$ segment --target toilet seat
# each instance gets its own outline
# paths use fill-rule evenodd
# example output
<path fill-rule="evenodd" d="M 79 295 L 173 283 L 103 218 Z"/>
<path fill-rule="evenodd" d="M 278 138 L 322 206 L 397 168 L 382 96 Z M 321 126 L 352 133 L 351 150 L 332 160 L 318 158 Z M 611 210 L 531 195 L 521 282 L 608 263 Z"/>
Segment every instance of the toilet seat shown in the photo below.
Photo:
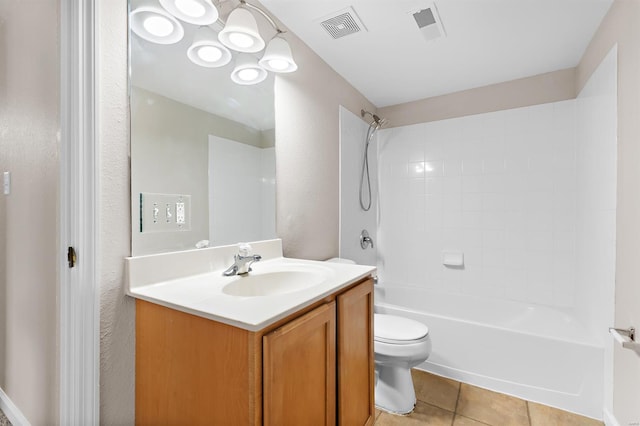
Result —
<path fill-rule="evenodd" d="M 405 345 L 418 343 L 427 339 L 429 331 L 427 326 L 417 321 L 410 319 L 393 315 L 383 314 L 374 314 L 374 340 L 380 342 L 397 345 Z"/>

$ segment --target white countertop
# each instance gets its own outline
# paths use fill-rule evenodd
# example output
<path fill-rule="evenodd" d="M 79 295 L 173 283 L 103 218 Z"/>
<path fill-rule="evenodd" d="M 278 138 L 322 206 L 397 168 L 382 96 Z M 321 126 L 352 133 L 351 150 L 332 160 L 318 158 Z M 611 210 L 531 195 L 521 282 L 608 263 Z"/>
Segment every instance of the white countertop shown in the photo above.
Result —
<path fill-rule="evenodd" d="M 278 251 L 255 244 L 268 254 L 267 258 L 253 264 L 253 271 L 248 274 L 254 280 L 259 279 L 261 275 L 286 270 L 311 272 L 315 278 L 310 286 L 279 294 L 246 297 L 226 294 L 229 284 L 233 284 L 237 287 L 242 286 L 244 277 L 240 276 L 225 277 L 221 274 L 227 267 L 194 274 L 199 268 L 186 268 L 184 276 L 178 277 L 178 271 L 170 271 L 165 279 L 153 268 L 154 264 L 164 264 L 177 258 L 166 254 L 127 259 L 127 278 L 126 293 L 133 297 L 162 305 L 174 309 L 252 331 L 258 331 L 283 318 L 313 303 L 374 273 L 376 268 L 370 266 L 354 265 L 277 257 Z M 211 249 L 210 254 L 218 254 L 228 258 L 231 251 L 229 247 L 235 250 L 235 246 L 228 246 L 220 250 Z M 208 263 L 216 266 L 224 263 L 216 261 Z M 185 252 L 177 254 L 184 262 Z M 234 263 L 227 259 L 226 266 Z M 202 257 L 201 251 L 193 254 Z M 261 253 L 257 249 L 253 253 Z M 143 262 L 136 262 L 137 258 Z"/>

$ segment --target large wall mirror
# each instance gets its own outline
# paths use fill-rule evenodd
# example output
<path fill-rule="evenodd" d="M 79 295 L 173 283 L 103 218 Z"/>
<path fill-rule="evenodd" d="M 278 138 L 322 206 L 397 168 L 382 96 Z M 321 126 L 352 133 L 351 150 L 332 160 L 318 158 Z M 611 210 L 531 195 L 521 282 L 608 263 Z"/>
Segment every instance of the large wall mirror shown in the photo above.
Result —
<path fill-rule="evenodd" d="M 229 77 L 238 62 L 251 58 L 251 54 L 233 54 L 231 61 L 222 67 L 200 66 L 190 59 L 187 53 L 194 43 L 222 28 L 219 22 L 206 26 L 176 20 L 183 29 L 183 36 L 176 43 L 164 44 L 147 40 L 131 29 L 133 25 L 154 26 L 153 16 L 129 14 L 131 137 L 132 255 L 140 255 L 196 248 L 198 242 L 208 240 L 211 246 L 275 238 L 275 185 L 274 78 L 270 72 L 260 84 L 239 85 Z M 158 1 L 130 0 L 130 11 L 161 7 Z M 271 37 L 275 32 L 269 25 L 257 18 L 261 33 Z M 200 56 L 205 62 L 216 60 L 216 52 L 200 49 Z"/>

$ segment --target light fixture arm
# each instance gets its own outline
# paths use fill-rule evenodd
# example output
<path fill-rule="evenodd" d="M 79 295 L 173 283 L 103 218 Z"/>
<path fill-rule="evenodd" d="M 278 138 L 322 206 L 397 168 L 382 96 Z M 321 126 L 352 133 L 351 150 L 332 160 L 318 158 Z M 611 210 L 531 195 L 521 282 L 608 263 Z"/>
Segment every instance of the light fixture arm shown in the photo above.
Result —
<path fill-rule="evenodd" d="M 265 17 L 265 18 L 276 31 L 279 34 L 285 33 L 285 31 L 280 29 L 273 19 L 263 10 L 257 6 L 254 5 L 246 2 L 245 0 L 240 0 L 241 6 L 243 6 L 249 9 L 251 9 L 259 13 L 263 16 Z"/>

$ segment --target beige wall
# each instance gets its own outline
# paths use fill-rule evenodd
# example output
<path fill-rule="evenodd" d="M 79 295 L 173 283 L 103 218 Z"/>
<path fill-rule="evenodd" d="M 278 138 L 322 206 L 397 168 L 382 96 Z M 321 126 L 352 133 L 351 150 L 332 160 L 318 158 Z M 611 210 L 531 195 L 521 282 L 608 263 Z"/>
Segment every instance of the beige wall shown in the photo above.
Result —
<path fill-rule="evenodd" d="M 617 218 L 615 320 L 617 327 L 640 326 L 640 272 L 638 268 L 640 257 L 640 166 L 640 0 L 616 0 L 587 49 L 577 69 L 578 88 L 581 89 L 603 58 L 616 43 L 618 47 L 618 139 Z M 614 414 L 620 425 L 637 424 L 640 420 L 640 356 L 616 344 L 614 354 L 614 387 L 613 404 Z"/>
<path fill-rule="evenodd" d="M 394 127 L 497 111 L 571 99 L 576 97 L 575 67 L 534 76 L 454 93 L 387 107 L 379 109 L 378 114 L 388 119 L 390 127 Z"/>
<path fill-rule="evenodd" d="M 59 129 L 59 37 L 58 0 L 43 0 L 36 2 L 0 2 L 0 171 L 12 172 L 12 193 L 7 196 L 0 194 L 0 329 L 0 343 L 0 386 L 33 425 L 48 425 L 58 423 L 58 347 L 57 306 L 58 290 L 57 273 L 58 149 L 57 133 Z"/>
<path fill-rule="evenodd" d="M 124 257 L 130 255 L 131 229 L 129 179 L 129 134 L 127 84 L 127 1 L 99 0 L 97 6 L 99 19 L 98 26 L 98 85 L 99 89 L 98 138 L 100 162 L 99 177 L 100 192 L 99 196 L 100 210 L 99 224 L 100 228 L 100 258 L 98 262 L 100 278 L 100 420 L 103 425 L 129 425 L 134 423 L 135 402 L 134 397 L 135 351 L 135 309 L 133 299 L 124 296 L 123 279 Z"/>
<path fill-rule="evenodd" d="M 214 135 L 259 147 L 273 139 L 273 131 L 261 131 L 231 120 L 211 114 L 137 87 L 133 87 L 131 101 L 131 153 L 132 223 L 140 223 L 139 193 L 183 194 L 191 196 L 191 225 L 189 231 L 140 233 L 139 228 L 132 228 L 132 252 L 135 256 L 194 248 L 197 241 L 209 239 L 209 203 L 208 172 L 209 135 Z"/>
<path fill-rule="evenodd" d="M 286 37 L 290 42 L 299 68 L 297 72 L 276 78 L 275 102 L 276 106 L 277 234 L 283 241 L 285 256 L 312 259 L 325 259 L 339 255 L 339 106 L 342 105 L 359 116 L 361 108 L 375 112 L 375 107 L 294 35 L 289 32 Z"/>

